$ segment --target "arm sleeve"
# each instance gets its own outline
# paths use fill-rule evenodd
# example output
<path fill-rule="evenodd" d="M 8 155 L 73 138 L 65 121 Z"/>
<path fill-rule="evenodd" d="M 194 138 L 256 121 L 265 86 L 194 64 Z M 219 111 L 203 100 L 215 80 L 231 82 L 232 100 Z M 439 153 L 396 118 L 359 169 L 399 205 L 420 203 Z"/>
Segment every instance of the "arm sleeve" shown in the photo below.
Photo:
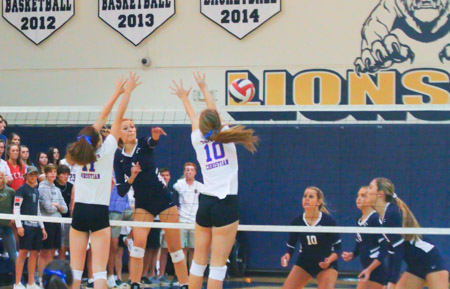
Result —
<path fill-rule="evenodd" d="M 23 199 L 21 195 L 17 196 L 17 194 L 14 199 L 14 205 L 13 214 L 16 216 L 20 216 L 21 214 L 21 207 L 23 200 Z M 22 224 L 20 219 L 16 219 L 15 221 L 16 227 L 20 228 L 21 226 L 22 228 Z M 18 194 L 20 191 L 19 189 Z"/>
<path fill-rule="evenodd" d="M 146 137 L 145 138 L 145 142 L 149 148 L 153 148 L 157 146 L 159 142 L 159 140 L 155 140 L 150 136 Z"/>
<path fill-rule="evenodd" d="M 127 194 L 130 189 L 131 185 L 125 179 L 125 175 L 123 169 L 123 165 L 122 167 L 120 160 L 120 156 L 119 158 L 117 154 L 116 155 L 114 159 L 114 172 L 116 180 L 116 185 L 118 193 L 121 197 L 123 197 Z"/>
<path fill-rule="evenodd" d="M 299 237 L 299 233 L 295 232 L 290 232 L 292 233 L 289 233 L 288 241 L 286 243 L 286 253 L 287 253 L 292 256 L 295 250 L 296 245 Z M 296 217 L 289 225 L 296 226 L 300 225 L 299 218 L 301 217 Z"/>
<path fill-rule="evenodd" d="M 42 216 L 40 208 L 40 206 L 37 206 L 37 211 L 38 209 L 37 214 L 38 216 Z M 45 227 L 43 222 L 41 221 L 39 221 L 39 224 L 41 228 L 42 229 L 46 228 Z"/>
<path fill-rule="evenodd" d="M 401 269 L 402 262 L 404 254 L 404 244 L 402 243 L 397 246 L 392 248 L 392 252 L 389 252 L 388 267 L 388 282 L 397 283 L 400 277 Z"/>
<path fill-rule="evenodd" d="M 39 201 L 41 206 L 42 206 L 46 213 L 52 214 L 57 212 L 57 208 L 56 207 L 52 205 L 51 190 L 52 189 L 47 186 L 40 185 L 38 189 L 39 191 Z"/>
<path fill-rule="evenodd" d="M 378 239 L 378 241 L 380 248 L 379 252 L 380 252 L 377 258 L 375 258 L 381 262 L 383 262 L 383 261 L 387 254 L 387 243 L 383 236 L 381 235 L 380 235 Z"/>
<path fill-rule="evenodd" d="M 404 240 L 402 235 L 398 234 L 386 234 L 385 237 L 389 245 L 388 274 L 388 282 L 397 283 L 400 277 L 401 266 L 404 254 Z M 398 210 L 390 210 L 385 213 L 385 221 L 382 227 L 402 227 L 402 216 Z"/>
<path fill-rule="evenodd" d="M 332 246 L 331 251 L 340 255 L 342 248 L 342 241 L 339 233 L 330 233 L 331 242 Z M 330 226 L 336 226 L 336 222 L 330 216 L 329 225 Z"/>
<path fill-rule="evenodd" d="M 360 241 L 358 237 L 357 237 L 355 241 L 355 246 L 352 252 L 353 252 L 353 253 L 355 259 L 358 255 L 359 257 L 360 249 L 361 241 Z"/>

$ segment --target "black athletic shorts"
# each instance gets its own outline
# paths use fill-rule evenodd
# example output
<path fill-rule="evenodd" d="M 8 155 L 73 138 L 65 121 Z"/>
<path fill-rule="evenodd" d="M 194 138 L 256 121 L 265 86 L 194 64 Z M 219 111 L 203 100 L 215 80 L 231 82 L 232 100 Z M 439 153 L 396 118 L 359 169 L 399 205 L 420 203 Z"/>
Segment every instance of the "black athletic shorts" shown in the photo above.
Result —
<path fill-rule="evenodd" d="M 87 232 L 93 232 L 101 230 L 110 226 L 109 223 L 109 207 L 104 205 L 89 204 L 81 203 L 75 203 L 72 220 L 72 228 L 78 231 Z"/>
<path fill-rule="evenodd" d="M 238 195 L 228 195 L 225 199 L 220 199 L 217 197 L 201 194 L 200 193 L 199 200 L 199 207 L 196 216 L 196 223 L 203 227 L 222 227 L 233 223 L 239 220 L 239 210 Z"/>
<path fill-rule="evenodd" d="M 135 209 L 143 209 L 150 213 L 155 217 L 159 215 L 162 212 L 176 205 L 173 200 L 168 190 L 165 188 L 158 192 L 147 192 L 146 194 L 140 193 L 135 193 Z"/>
<path fill-rule="evenodd" d="M 122 233 L 119 237 L 118 242 L 118 246 L 121 248 L 127 248 L 127 244 L 126 246 L 123 240 L 124 237 L 127 237 L 127 235 L 122 235 Z"/>
<path fill-rule="evenodd" d="M 43 241 L 43 249 L 59 249 L 61 246 L 61 239 L 62 241 L 61 232 L 61 224 L 59 223 L 44 223 L 45 229 L 47 233 L 47 239 Z"/>
<path fill-rule="evenodd" d="M 303 258 L 299 257 L 297 261 L 296 265 L 300 267 L 304 270 L 310 275 L 314 278 L 316 278 L 319 273 L 325 270 L 330 269 L 334 269 L 338 272 L 338 262 L 336 261 L 332 262 L 328 268 L 324 269 L 322 269 L 319 265 L 319 261 L 308 258 Z"/>
<path fill-rule="evenodd" d="M 159 228 L 151 228 L 147 238 L 146 248 L 149 249 L 157 249 L 161 247 L 160 240 L 160 235 L 161 229 Z M 158 222 L 160 221 L 155 220 L 154 222 Z"/>
<path fill-rule="evenodd" d="M 19 236 L 19 249 L 22 250 L 41 250 L 43 245 L 43 239 L 42 228 L 38 227 L 23 225 L 24 231 L 24 236 L 22 237 Z"/>

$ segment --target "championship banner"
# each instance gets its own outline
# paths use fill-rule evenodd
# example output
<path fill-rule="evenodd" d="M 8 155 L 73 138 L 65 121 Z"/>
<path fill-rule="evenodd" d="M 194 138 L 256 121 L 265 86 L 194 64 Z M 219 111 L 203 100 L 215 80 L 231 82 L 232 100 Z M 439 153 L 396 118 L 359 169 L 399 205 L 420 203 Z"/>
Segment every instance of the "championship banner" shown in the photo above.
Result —
<path fill-rule="evenodd" d="M 136 46 L 138 45 L 164 23 L 175 14 L 175 0 L 98 0 L 99 16 L 102 20 Z"/>
<path fill-rule="evenodd" d="M 74 0 L 2 0 L 2 15 L 4 19 L 22 33 L 26 37 L 37 45 L 38 45 L 45 40 L 57 30 L 70 20 L 75 13 L 75 9 Z"/>
<path fill-rule="evenodd" d="M 281 11 L 281 0 L 200 0 L 201 4 L 201 13 L 209 19 L 217 24 L 232 34 L 239 39 L 242 39 Z"/>

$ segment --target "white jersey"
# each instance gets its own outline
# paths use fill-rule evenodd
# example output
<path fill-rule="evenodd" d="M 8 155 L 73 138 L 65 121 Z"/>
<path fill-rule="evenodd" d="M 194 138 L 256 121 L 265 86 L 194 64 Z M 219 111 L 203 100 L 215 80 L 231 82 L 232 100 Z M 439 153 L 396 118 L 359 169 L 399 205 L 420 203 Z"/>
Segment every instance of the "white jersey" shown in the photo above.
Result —
<path fill-rule="evenodd" d="M 199 206 L 199 196 L 202 191 L 203 193 L 203 184 L 195 180 L 190 186 L 184 178 L 177 181 L 173 187 L 177 191 L 179 195 L 179 203 L 180 205 L 179 210 L 180 218 L 180 222 L 185 223 L 195 223 L 196 214 Z"/>
<path fill-rule="evenodd" d="M 78 203 L 92 204 L 109 206 L 111 193 L 112 179 L 114 155 L 117 148 L 117 142 L 113 135 L 109 135 L 101 146 L 96 152 L 97 157 L 97 161 L 86 166 L 78 168 L 76 172 L 75 189 L 75 202 Z"/>
<path fill-rule="evenodd" d="M 238 191 L 238 162 L 235 144 L 233 143 L 224 144 L 207 140 L 203 136 L 200 130 L 198 129 L 191 133 L 191 140 L 197 156 L 197 159 L 200 165 L 204 181 L 204 184 L 202 193 L 206 195 L 215 196 L 223 200 L 227 195 L 237 195 Z M 223 129 L 229 129 L 227 125 Z"/>

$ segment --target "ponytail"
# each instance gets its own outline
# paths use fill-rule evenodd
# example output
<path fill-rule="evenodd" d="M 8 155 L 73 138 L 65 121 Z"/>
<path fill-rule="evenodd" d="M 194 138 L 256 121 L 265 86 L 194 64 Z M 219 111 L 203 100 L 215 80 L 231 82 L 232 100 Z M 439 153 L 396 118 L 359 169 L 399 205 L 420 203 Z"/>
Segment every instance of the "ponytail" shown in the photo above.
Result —
<path fill-rule="evenodd" d="M 254 129 L 247 129 L 241 125 L 233 126 L 228 129 L 224 130 L 225 125 L 222 125 L 220 117 L 217 111 L 213 109 L 205 109 L 200 116 L 199 126 L 200 130 L 206 139 L 216 142 L 223 143 L 237 143 L 242 145 L 248 150 L 253 153 L 256 151 L 256 147 L 259 142 L 259 138 L 254 135 Z"/>
<path fill-rule="evenodd" d="M 89 126 L 82 129 L 78 134 L 77 141 L 68 146 L 67 153 L 72 161 L 77 164 L 83 166 L 96 161 L 97 159 L 96 152 L 97 146 L 100 141 L 100 136 L 98 131 L 92 126 Z"/>
<path fill-rule="evenodd" d="M 49 263 L 43 271 L 42 282 L 44 286 L 44 289 L 69 289 L 73 282 L 73 275 L 68 260 L 54 260 L 50 263 Z"/>
<path fill-rule="evenodd" d="M 56 275 L 52 275 L 48 280 L 46 284 L 44 285 L 44 289 L 69 289 L 69 288 L 65 282 L 60 277 Z"/>

